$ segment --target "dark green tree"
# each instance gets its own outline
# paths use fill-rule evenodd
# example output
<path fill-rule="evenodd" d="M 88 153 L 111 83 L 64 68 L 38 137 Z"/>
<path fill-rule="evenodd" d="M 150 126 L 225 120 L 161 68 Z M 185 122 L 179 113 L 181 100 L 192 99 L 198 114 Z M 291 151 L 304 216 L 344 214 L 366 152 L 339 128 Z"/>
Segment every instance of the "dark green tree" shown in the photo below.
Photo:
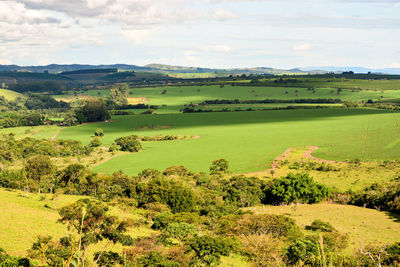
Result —
<path fill-rule="evenodd" d="M 190 240 L 188 243 L 189 248 L 195 253 L 195 259 L 197 263 L 203 266 L 217 266 L 220 264 L 220 260 L 221 256 L 228 256 L 238 248 L 238 244 L 236 240 L 232 238 L 221 237 L 217 236 L 216 237 L 208 236 L 199 236 Z"/>

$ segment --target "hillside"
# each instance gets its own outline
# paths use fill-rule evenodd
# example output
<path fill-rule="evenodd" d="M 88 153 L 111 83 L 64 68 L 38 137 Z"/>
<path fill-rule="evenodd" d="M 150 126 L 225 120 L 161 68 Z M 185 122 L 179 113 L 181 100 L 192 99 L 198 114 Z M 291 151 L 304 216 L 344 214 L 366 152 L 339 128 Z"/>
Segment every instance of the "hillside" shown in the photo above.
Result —
<path fill-rule="evenodd" d="M 0 97 L 4 97 L 6 100 L 10 101 L 14 101 L 19 97 L 24 98 L 24 95 L 17 92 L 5 89 L 0 89 Z"/>

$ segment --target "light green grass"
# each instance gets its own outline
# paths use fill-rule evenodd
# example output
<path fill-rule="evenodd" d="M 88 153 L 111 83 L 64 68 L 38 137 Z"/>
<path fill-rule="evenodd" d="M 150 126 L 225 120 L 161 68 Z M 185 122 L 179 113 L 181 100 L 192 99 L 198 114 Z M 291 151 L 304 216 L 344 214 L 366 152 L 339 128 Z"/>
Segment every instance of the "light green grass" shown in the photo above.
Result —
<path fill-rule="evenodd" d="M 319 219 L 331 223 L 339 232 L 349 235 L 350 246 L 346 252 L 349 252 L 360 247 L 360 242 L 364 245 L 370 244 L 379 245 L 385 245 L 400 241 L 400 227 L 399 218 L 385 212 L 353 206 L 322 203 L 322 204 L 287 206 L 262 206 L 255 208 L 248 208 L 259 213 L 264 213 L 283 214 L 292 217 L 300 227 L 305 228 L 305 226 L 310 225 L 314 220 Z M 307 231 L 309 234 L 313 231 Z"/>
<path fill-rule="evenodd" d="M 56 240 L 69 234 L 68 230 L 66 226 L 56 221 L 60 218 L 56 209 L 72 203 L 86 196 L 59 195 L 54 201 L 52 195 L 44 194 L 40 195 L 32 193 L 26 194 L 20 191 L 8 191 L 0 188 L 0 248 L 2 248 L 11 255 L 23 257 L 27 255 L 27 250 L 31 248 L 33 242 L 35 242 L 38 235 L 50 235 Z M 120 244 L 109 245 L 104 241 L 90 247 L 88 251 L 88 259 L 91 263 L 93 255 L 96 251 L 107 250 L 111 250 L 119 253 L 125 248 Z M 123 218 L 137 219 L 142 218 L 143 210 L 137 209 L 133 211 L 125 211 L 115 207 L 110 207 L 110 214 Z M 221 266 L 251 266 L 243 258 L 237 255 L 233 255 L 229 257 L 223 257 Z M 144 236 L 148 236 L 157 232 L 152 230 L 148 227 L 134 227 L 129 229 L 128 234 L 134 238 Z M 44 207 L 45 203 L 54 209 Z M 42 196 L 46 196 L 44 200 L 39 199 Z"/>
<path fill-rule="evenodd" d="M 25 97 L 25 96 L 17 92 L 16 92 L 9 90 L 4 89 L 0 89 L 0 97 L 3 96 L 6 100 L 13 101 L 14 101 L 19 97 L 24 99 Z"/>
<path fill-rule="evenodd" d="M 290 147 L 316 145 L 321 148 L 314 153 L 317 157 L 339 160 L 351 159 L 372 160 L 399 159 L 400 144 L 392 143 L 400 137 L 400 113 L 394 113 L 369 109 L 332 109 L 315 110 L 290 110 L 218 113 L 119 116 L 113 117 L 113 122 L 91 124 L 66 128 L 60 133 L 59 138 L 73 138 L 88 144 L 95 129 L 101 127 L 106 134 L 102 139 L 103 144 L 110 145 L 116 138 L 133 134 L 141 136 L 163 134 L 193 135 L 201 138 L 187 140 L 144 143 L 142 152 L 125 155 L 114 158 L 96 167 L 95 171 L 110 173 L 115 171 L 122 170 L 127 174 L 134 175 L 146 168 L 155 168 L 161 170 L 173 165 L 183 165 L 194 171 L 207 171 L 213 159 L 226 158 L 230 163 L 231 172 L 240 173 L 264 170 L 267 163 Z M 155 130 L 138 130 L 143 126 L 169 126 L 171 127 Z"/>
<path fill-rule="evenodd" d="M 28 197 L 24 192 L 18 191 L 7 191 L 0 188 L 0 247 L 12 255 L 19 256 L 26 256 L 26 252 L 32 245 L 38 235 L 50 235 L 56 240 L 61 237 L 68 235 L 68 231 L 66 226 L 56 221 L 60 218 L 56 209 L 72 203 L 86 196 L 59 195 L 54 201 L 52 195 L 28 193 Z M 140 210 L 133 211 L 124 211 L 114 207 L 110 207 L 110 214 L 123 218 L 137 219 L 142 217 Z M 128 232 L 133 238 L 141 236 L 147 236 L 155 232 L 149 228 L 143 227 L 131 228 Z M 103 249 L 106 242 L 102 242 L 89 248 L 88 254 L 91 255 L 95 252 Z M 123 249 L 122 245 L 117 245 L 107 248 L 119 252 Z M 45 196 L 44 200 L 39 199 L 41 196 Z M 51 208 L 45 208 L 46 203 Z"/>

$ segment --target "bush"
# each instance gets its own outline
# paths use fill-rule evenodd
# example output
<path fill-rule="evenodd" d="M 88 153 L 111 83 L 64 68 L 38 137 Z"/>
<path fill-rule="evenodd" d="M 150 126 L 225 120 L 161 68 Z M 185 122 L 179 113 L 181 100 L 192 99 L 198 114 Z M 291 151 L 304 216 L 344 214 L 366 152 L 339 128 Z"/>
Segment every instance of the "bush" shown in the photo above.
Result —
<path fill-rule="evenodd" d="M 138 152 L 142 149 L 141 143 L 140 142 L 138 136 L 134 135 L 132 135 L 130 136 L 117 138 L 115 141 L 115 143 L 119 146 L 121 151 Z"/>
<path fill-rule="evenodd" d="M 196 209 L 197 205 L 194 194 L 193 189 L 185 185 L 181 182 L 176 180 L 170 180 L 162 177 L 151 180 L 147 183 L 142 183 L 138 184 L 137 188 L 138 200 L 140 207 L 148 203 L 157 202 L 167 204 L 170 208 L 173 213 L 188 211 L 192 211 Z"/>
<path fill-rule="evenodd" d="M 337 230 L 330 224 L 331 223 L 320 221 L 322 220 L 316 219 L 318 220 L 314 220 L 310 226 L 306 226 L 306 229 L 315 231 L 328 232 L 333 232 Z"/>
<path fill-rule="evenodd" d="M 229 181 L 224 187 L 224 200 L 232 203 L 240 207 L 247 207 L 256 205 L 261 203 L 264 195 L 262 189 L 263 184 L 261 180 L 257 178 L 253 177 L 238 176 L 236 177 L 232 177 Z"/>
<path fill-rule="evenodd" d="M 285 177 L 274 180 L 271 186 L 266 189 L 265 196 L 266 194 L 265 202 L 272 204 L 288 204 L 296 202 L 306 203 L 310 204 L 319 202 L 330 195 L 330 190 L 325 186 L 317 183 L 307 174 L 296 174 L 290 173 Z"/>
<path fill-rule="evenodd" d="M 89 144 L 90 147 L 98 147 L 102 144 L 101 140 L 99 136 L 96 136 L 92 138 Z"/>
<path fill-rule="evenodd" d="M 94 133 L 95 136 L 102 137 L 104 136 L 104 132 L 101 128 L 97 128 Z"/>
<path fill-rule="evenodd" d="M 213 161 L 211 166 L 210 167 L 210 172 L 211 174 L 215 174 L 224 173 L 228 171 L 229 165 L 228 161 L 225 159 L 221 159 Z"/>
<path fill-rule="evenodd" d="M 257 215 L 249 214 L 245 214 L 240 216 L 226 216 L 219 220 L 218 225 L 219 223 L 217 233 L 224 235 L 234 235 L 239 236 L 243 235 L 247 236 L 252 235 L 263 235 L 268 234 L 275 238 L 294 240 L 299 238 L 303 236 L 299 227 L 296 225 L 294 220 L 288 217 L 282 215 L 264 214 Z"/>
<path fill-rule="evenodd" d="M 388 211 L 395 213 L 400 214 L 400 182 L 393 182 L 395 183 L 374 184 L 358 192 L 351 194 L 350 203 L 354 205 Z"/>
<path fill-rule="evenodd" d="M 197 261 L 199 263 L 206 266 L 217 266 L 220 264 L 220 260 L 221 256 L 228 256 L 238 248 L 238 243 L 236 239 L 223 237 L 202 236 L 198 236 L 189 241 L 188 244 L 189 248 L 195 253 L 195 258 Z"/>
<path fill-rule="evenodd" d="M 29 259 L 25 258 L 16 257 L 6 254 L 6 253 L 1 247 L 0 250 L 0 266 L 9 267 L 17 266 L 21 267 L 30 267 L 31 265 Z"/>

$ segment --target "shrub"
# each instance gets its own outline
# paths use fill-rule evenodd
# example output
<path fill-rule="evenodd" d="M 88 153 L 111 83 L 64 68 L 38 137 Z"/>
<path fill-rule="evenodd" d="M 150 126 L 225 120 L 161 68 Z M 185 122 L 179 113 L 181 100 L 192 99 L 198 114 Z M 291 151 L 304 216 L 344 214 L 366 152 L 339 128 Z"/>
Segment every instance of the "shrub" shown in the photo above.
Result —
<path fill-rule="evenodd" d="M 264 185 L 260 179 L 253 177 L 237 176 L 239 177 L 232 177 L 229 181 L 224 187 L 224 200 L 231 202 L 241 207 L 247 207 L 255 205 L 260 204 L 263 197 L 262 185 Z"/>
<path fill-rule="evenodd" d="M 190 240 L 188 243 L 189 248 L 195 253 L 195 258 L 197 262 L 203 265 L 208 266 L 216 266 L 220 264 L 220 260 L 221 256 L 228 256 L 238 248 L 238 243 L 236 239 L 223 237 L 202 236 L 198 236 Z"/>
<path fill-rule="evenodd" d="M 329 189 L 325 186 L 317 183 L 307 174 L 296 174 L 290 173 L 285 177 L 274 180 L 271 186 L 266 189 L 266 194 L 265 202 L 273 204 L 282 204 L 280 203 L 289 204 L 295 202 L 308 203 L 308 204 L 321 202 L 323 198 L 328 197 L 331 193 Z"/>
<path fill-rule="evenodd" d="M 97 128 L 94 133 L 95 136 L 102 137 L 104 136 L 104 132 L 101 128 Z"/>
<path fill-rule="evenodd" d="M 224 173 L 228 171 L 229 165 L 228 161 L 225 159 L 221 159 L 213 161 L 211 166 L 210 167 L 210 172 L 211 174 L 215 174 Z"/>
<path fill-rule="evenodd" d="M 154 251 L 152 251 L 147 254 L 137 259 L 137 261 L 139 264 L 139 266 L 150 267 L 156 266 L 165 267 L 180 267 L 179 263 L 175 262 L 172 261 L 167 259 L 159 253 Z"/>
<path fill-rule="evenodd" d="M 195 209 L 197 205 L 194 194 L 193 189 L 179 181 L 175 180 L 170 180 L 162 177 L 151 180 L 147 183 L 142 183 L 138 184 L 137 189 L 138 199 L 139 205 L 143 206 L 148 203 L 157 202 L 166 204 L 170 207 L 172 212 L 175 213 L 187 211 L 191 211 Z"/>
<path fill-rule="evenodd" d="M 138 136 L 134 135 L 132 135 L 130 136 L 117 138 L 115 141 L 115 143 L 119 146 L 121 151 L 138 152 L 142 149 L 141 143 L 140 142 Z"/>
<path fill-rule="evenodd" d="M 238 236 L 245 235 L 245 236 L 252 235 L 264 235 L 268 234 L 275 238 L 286 238 L 292 240 L 296 239 L 303 236 L 299 227 L 296 225 L 294 220 L 288 217 L 282 215 L 264 214 L 257 215 L 249 214 L 245 214 L 240 216 L 228 216 L 224 217 L 218 222 L 219 224 L 217 231 L 219 234 L 228 235 L 234 235 Z"/>
<path fill-rule="evenodd" d="M 90 147 L 99 147 L 102 143 L 100 137 L 96 136 L 92 138 L 89 144 Z"/>
<path fill-rule="evenodd" d="M 358 192 L 351 195 L 350 203 L 354 205 L 367 207 L 370 208 L 374 208 L 380 210 L 384 210 L 400 214 L 400 182 L 393 182 L 395 183 L 374 184 Z"/>
<path fill-rule="evenodd" d="M 310 226 L 306 226 L 306 229 L 315 231 L 330 232 L 336 231 L 336 229 L 328 222 L 324 222 L 318 219 L 312 222 Z"/>

